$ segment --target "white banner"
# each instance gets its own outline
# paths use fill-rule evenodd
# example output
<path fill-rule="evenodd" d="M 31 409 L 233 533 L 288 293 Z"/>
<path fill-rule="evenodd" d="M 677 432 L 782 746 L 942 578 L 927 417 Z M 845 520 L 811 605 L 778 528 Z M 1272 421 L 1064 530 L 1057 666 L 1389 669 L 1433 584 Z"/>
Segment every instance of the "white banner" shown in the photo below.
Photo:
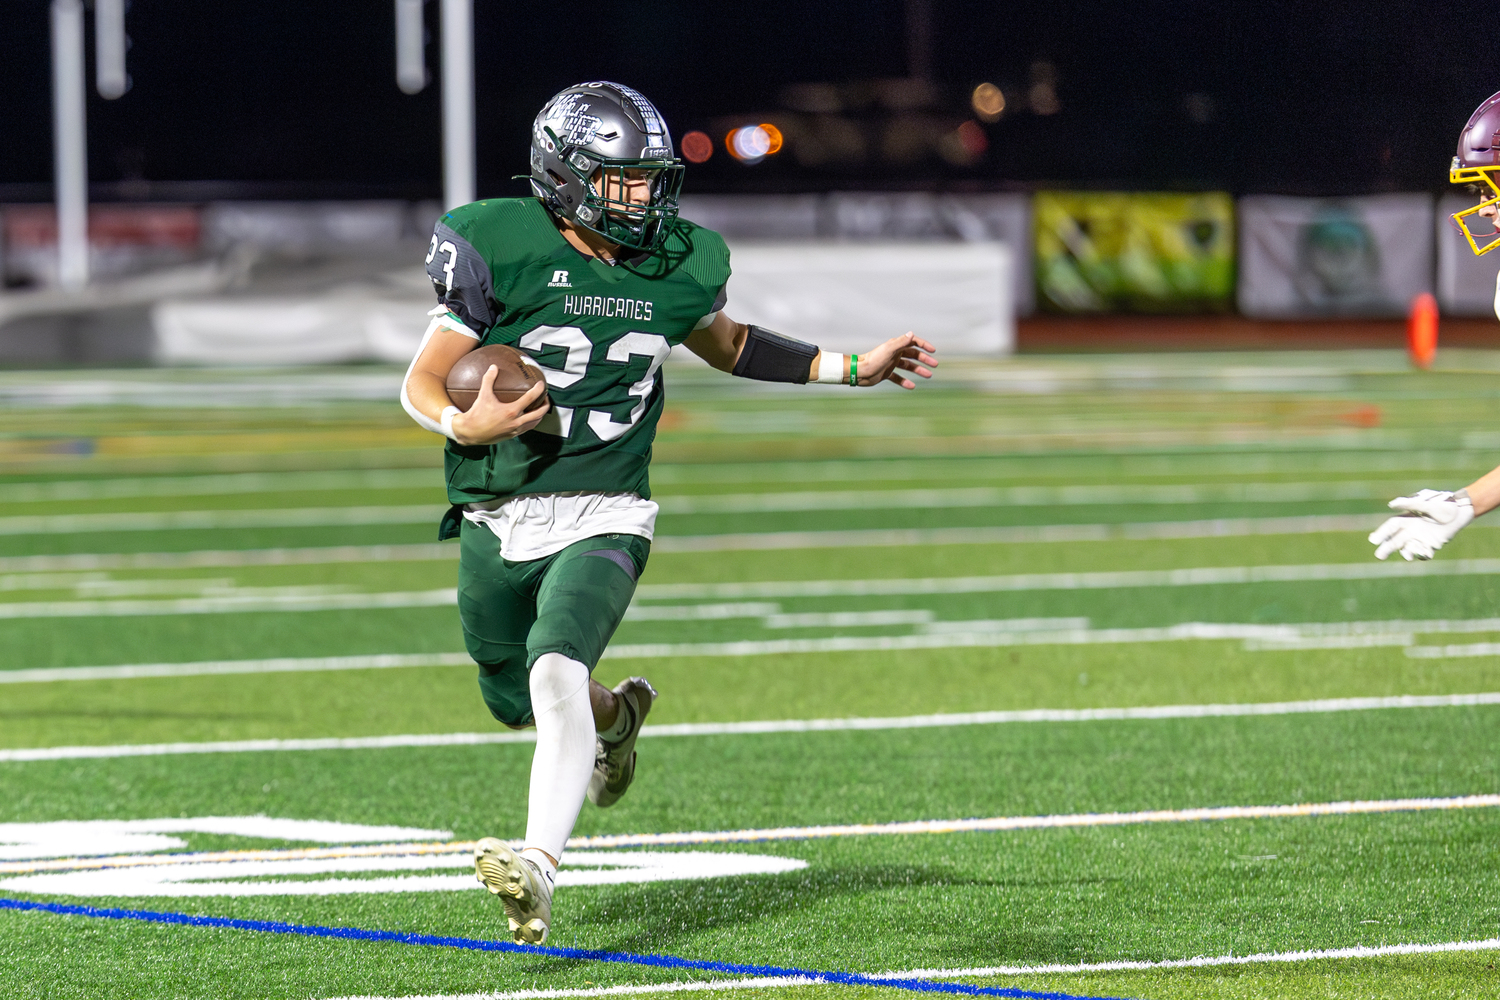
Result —
<path fill-rule="evenodd" d="M 236 365 L 263 366 L 339 364 L 375 361 L 407 365 L 415 354 L 428 320 L 429 301 L 330 296 L 317 298 L 209 299 L 160 302 L 152 308 L 152 322 L 156 335 L 156 362 L 165 365 Z"/>
<path fill-rule="evenodd" d="M 867 193 L 836 192 L 826 195 L 692 195 L 681 198 L 682 216 L 718 232 L 734 245 L 761 240 L 782 242 L 828 240 L 855 242 L 999 242 L 1011 247 L 1011 299 L 1018 315 L 1029 315 L 1035 306 L 1031 263 L 1033 240 L 1030 196 L 1022 193 L 936 194 L 924 192 Z"/>
<path fill-rule="evenodd" d="M 1015 336 L 1012 272 L 1014 254 L 1002 243 L 788 243 L 733 243 L 726 312 L 738 322 L 752 323 L 846 354 L 866 351 L 887 338 L 913 330 L 935 344 L 944 356 L 997 356 L 1013 352 Z"/>
<path fill-rule="evenodd" d="M 1432 198 L 1425 194 L 1395 194 L 1343 199 L 1317 199 L 1276 196 L 1248 196 L 1240 200 L 1239 308 L 1247 316 L 1270 318 L 1309 318 L 1329 316 L 1404 316 L 1414 295 L 1432 290 L 1433 255 Z"/>
<path fill-rule="evenodd" d="M 1033 243 L 1030 195 L 1015 193 L 940 195 L 925 193 L 862 193 L 836 192 L 828 196 L 831 235 L 838 239 L 864 241 L 960 240 L 967 242 L 1000 242 L 1011 248 L 1012 299 L 1015 315 L 1030 315 L 1034 308 L 1034 289 L 1031 264 Z"/>
<path fill-rule="evenodd" d="M 1497 274 L 1500 270 L 1500 248 L 1481 257 L 1475 255 L 1451 218 L 1452 213 L 1474 206 L 1477 199 L 1472 196 L 1449 194 L 1440 199 L 1435 219 L 1435 235 L 1437 247 L 1437 297 L 1442 314 L 1457 316 L 1494 316 Z M 1490 227 L 1482 220 L 1470 216 L 1470 228 L 1478 237 Z"/>
<path fill-rule="evenodd" d="M 682 217 L 721 234 L 728 240 L 782 240 L 815 239 L 821 235 L 821 212 L 822 196 L 814 194 L 800 195 L 683 195 L 680 200 L 680 213 Z"/>

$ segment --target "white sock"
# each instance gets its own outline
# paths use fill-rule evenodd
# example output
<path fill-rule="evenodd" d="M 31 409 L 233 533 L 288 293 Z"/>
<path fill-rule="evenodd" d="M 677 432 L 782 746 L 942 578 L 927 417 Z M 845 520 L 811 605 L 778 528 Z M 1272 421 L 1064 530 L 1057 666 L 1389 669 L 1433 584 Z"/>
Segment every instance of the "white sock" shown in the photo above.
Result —
<path fill-rule="evenodd" d="M 539 848 L 527 847 L 518 852 L 523 857 L 535 863 L 549 884 L 555 884 L 557 868 L 546 853 Z"/>
<path fill-rule="evenodd" d="M 588 687 L 589 671 L 584 664 L 556 653 L 547 653 L 538 658 L 531 670 L 529 684 L 538 739 L 531 770 L 526 837 L 527 848 L 540 850 L 559 860 L 579 814 L 594 769 L 596 737 Z"/>

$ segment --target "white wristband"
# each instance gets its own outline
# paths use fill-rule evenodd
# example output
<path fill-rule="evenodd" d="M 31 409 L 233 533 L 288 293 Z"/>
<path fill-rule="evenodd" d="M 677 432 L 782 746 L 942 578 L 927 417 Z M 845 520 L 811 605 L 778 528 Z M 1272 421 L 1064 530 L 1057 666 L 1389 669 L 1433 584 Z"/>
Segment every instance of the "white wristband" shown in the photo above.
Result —
<path fill-rule="evenodd" d="M 462 412 L 458 407 L 451 405 L 443 409 L 440 418 L 440 422 L 443 433 L 446 437 L 457 442 L 452 426 L 455 416 Z"/>
<path fill-rule="evenodd" d="M 818 375 L 815 381 L 821 384 L 842 384 L 847 381 L 847 357 L 842 354 L 832 354 L 825 351 L 820 354 Z"/>

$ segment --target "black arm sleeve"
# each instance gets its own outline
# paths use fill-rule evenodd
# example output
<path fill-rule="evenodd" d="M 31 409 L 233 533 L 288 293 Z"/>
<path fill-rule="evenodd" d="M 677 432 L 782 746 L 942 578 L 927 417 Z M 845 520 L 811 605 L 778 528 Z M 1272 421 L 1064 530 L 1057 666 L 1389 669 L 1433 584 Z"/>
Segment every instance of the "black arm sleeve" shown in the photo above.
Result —
<path fill-rule="evenodd" d="M 819 348 L 751 324 L 745 343 L 731 372 L 732 375 L 762 381 L 804 384 L 808 382 L 811 361 L 819 353 Z"/>

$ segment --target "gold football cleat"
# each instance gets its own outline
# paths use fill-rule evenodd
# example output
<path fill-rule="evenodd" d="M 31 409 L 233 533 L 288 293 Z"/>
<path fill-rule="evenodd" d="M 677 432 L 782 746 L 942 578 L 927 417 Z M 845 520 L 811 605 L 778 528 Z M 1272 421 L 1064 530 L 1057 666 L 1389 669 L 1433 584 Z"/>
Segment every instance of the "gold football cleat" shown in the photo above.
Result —
<path fill-rule="evenodd" d="M 510 932 L 515 942 L 526 944 L 541 944 L 545 942 L 549 929 L 553 883 L 535 863 L 519 854 L 508 845 L 496 838 L 488 837 L 477 842 L 474 861 L 477 879 L 493 894 L 500 897 L 508 918 Z"/>

